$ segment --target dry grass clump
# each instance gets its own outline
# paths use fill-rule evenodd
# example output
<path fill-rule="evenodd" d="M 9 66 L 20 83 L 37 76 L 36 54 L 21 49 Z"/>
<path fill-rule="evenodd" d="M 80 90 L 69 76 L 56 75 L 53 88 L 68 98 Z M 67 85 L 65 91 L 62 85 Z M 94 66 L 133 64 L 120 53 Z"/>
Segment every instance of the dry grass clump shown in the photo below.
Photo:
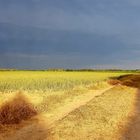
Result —
<path fill-rule="evenodd" d="M 127 75 L 123 75 L 113 79 L 108 80 L 108 83 L 112 85 L 120 84 L 123 85 L 133 87 L 140 88 L 140 74 L 129 74 Z"/>
<path fill-rule="evenodd" d="M 111 79 L 107 81 L 108 83 L 108 84 L 112 85 L 116 85 L 121 83 L 119 80 L 115 79 Z"/>
<path fill-rule="evenodd" d="M 22 120 L 26 120 L 29 119 L 34 116 L 38 114 L 37 113 L 33 106 L 32 106 L 24 95 L 20 93 L 17 93 L 15 97 L 8 101 L 3 104 L 0 108 L 0 124 L 4 125 L 5 124 L 19 124 Z"/>
<path fill-rule="evenodd" d="M 118 80 L 121 81 L 122 85 L 124 85 L 132 87 L 140 88 L 140 74 L 133 74 L 129 75 L 126 75 L 118 77 Z"/>

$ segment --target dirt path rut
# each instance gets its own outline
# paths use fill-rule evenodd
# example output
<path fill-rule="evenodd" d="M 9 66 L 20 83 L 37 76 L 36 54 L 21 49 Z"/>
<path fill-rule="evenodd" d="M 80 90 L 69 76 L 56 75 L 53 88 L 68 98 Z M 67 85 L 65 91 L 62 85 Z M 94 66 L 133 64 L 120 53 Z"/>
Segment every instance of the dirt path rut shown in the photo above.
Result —
<path fill-rule="evenodd" d="M 72 102 L 70 102 L 64 106 L 58 108 L 53 114 L 49 116 L 46 114 L 41 115 L 36 118 L 35 117 L 36 121 L 30 121 L 28 125 L 23 127 L 22 127 L 13 133 L 8 137 L 4 137 L 0 139 L 1 140 L 47 140 L 48 133 L 49 131 L 57 121 L 59 121 L 66 117 L 70 113 L 76 109 L 80 107 L 85 105 L 96 97 L 101 95 L 103 94 L 114 87 L 115 86 L 111 86 L 103 90 L 92 90 L 89 92 L 83 95 L 80 95 L 76 97 L 75 98 Z"/>
<path fill-rule="evenodd" d="M 56 122 L 61 120 L 71 113 L 73 111 L 80 107 L 85 105 L 96 97 L 101 95 L 105 93 L 107 91 L 113 88 L 113 86 L 107 88 L 106 89 L 100 90 L 92 90 L 88 93 L 83 95 L 81 95 L 77 97 L 75 97 L 76 99 L 74 101 L 70 102 L 64 106 L 61 107 L 57 109 L 57 114 L 52 115 L 54 116 L 48 117 L 48 118 L 50 126 Z"/>

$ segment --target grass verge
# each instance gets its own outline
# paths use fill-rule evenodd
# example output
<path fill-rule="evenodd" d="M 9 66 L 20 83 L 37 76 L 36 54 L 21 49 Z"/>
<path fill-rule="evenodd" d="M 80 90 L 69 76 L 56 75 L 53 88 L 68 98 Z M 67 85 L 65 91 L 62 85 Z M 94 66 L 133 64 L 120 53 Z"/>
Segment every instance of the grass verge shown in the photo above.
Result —
<path fill-rule="evenodd" d="M 118 86 L 114 88 L 115 89 L 109 91 L 103 95 L 96 98 L 92 101 L 88 103 L 88 104 L 77 109 L 71 113 L 66 117 L 62 120 L 56 124 L 50 135 L 55 140 L 59 139 L 64 140 L 71 140 L 69 139 L 78 140 L 82 140 L 87 139 L 92 140 L 90 139 L 105 140 L 118 140 L 120 136 L 119 135 L 118 130 L 119 132 L 119 126 L 118 126 L 121 121 L 126 118 L 130 110 L 129 106 L 132 106 L 135 97 L 136 89 L 130 88 L 128 87 Z"/>

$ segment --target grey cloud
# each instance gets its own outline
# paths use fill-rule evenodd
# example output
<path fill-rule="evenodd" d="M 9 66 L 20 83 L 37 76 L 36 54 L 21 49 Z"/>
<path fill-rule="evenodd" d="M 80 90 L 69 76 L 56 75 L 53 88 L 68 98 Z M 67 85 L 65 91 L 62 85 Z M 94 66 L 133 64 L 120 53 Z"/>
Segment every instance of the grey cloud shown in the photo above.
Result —
<path fill-rule="evenodd" d="M 24 27 L 8 24 L 0 24 L 0 30 L 1 28 L 0 35 L 0 43 L 2 44 L 0 47 L 1 48 L 0 53 L 11 52 L 23 53 L 40 54 L 46 54 L 53 53 L 57 54 L 70 53 L 93 54 L 98 54 L 106 56 L 107 55 L 111 53 L 115 54 L 119 53 L 120 49 L 123 53 L 126 49 L 125 50 L 126 47 L 124 43 L 119 40 L 117 36 L 108 35 L 104 35 L 74 31 L 66 31 L 46 29 L 34 28 Z"/>
<path fill-rule="evenodd" d="M 115 1 L 109 0 L 73 0 L 69 1 L 63 0 L 14 0 L 1 0 L 0 3 L 0 55 L 0 66 L 26 68 L 40 68 L 51 67 L 91 67 L 95 65 L 113 66 L 114 65 L 122 67 L 123 65 L 128 66 L 132 61 L 136 68 L 137 67 L 139 58 L 140 42 L 139 40 L 140 36 L 140 21 L 139 17 L 140 9 L 140 2 L 137 0 L 119 0 Z"/>

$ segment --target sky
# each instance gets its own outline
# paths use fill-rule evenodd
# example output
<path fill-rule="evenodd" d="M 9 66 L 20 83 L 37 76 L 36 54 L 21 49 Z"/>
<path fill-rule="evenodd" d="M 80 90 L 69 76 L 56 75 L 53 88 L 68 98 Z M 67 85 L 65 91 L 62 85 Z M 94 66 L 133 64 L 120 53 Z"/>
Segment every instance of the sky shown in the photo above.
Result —
<path fill-rule="evenodd" d="M 110 69 L 140 69 L 140 17 L 139 19 L 140 11 L 140 0 L 65 0 L 0 0 L 0 68 L 27 69 L 44 69 L 55 68 L 76 69 L 87 68 Z"/>

